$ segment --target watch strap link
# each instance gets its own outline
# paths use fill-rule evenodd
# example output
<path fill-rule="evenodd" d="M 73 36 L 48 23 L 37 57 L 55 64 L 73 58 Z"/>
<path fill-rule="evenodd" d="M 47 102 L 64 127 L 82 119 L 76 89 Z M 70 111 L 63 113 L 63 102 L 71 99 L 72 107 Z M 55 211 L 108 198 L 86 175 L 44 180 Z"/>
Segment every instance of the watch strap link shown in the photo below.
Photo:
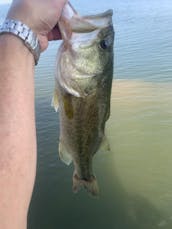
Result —
<path fill-rule="evenodd" d="M 0 34 L 6 33 L 10 33 L 20 38 L 33 55 L 35 60 L 35 65 L 37 65 L 40 55 L 40 47 L 38 39 L 36 35 L 28 26 L 21 22 L 17 20 L 7 19 L 6 19 L 2 25 L 0 27 Z"/>

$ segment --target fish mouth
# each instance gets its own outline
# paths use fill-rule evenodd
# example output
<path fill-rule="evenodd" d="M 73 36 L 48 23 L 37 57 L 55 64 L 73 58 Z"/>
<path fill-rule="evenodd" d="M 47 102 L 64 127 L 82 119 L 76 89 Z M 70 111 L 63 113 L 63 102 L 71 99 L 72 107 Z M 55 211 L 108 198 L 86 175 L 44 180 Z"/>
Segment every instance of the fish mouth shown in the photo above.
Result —
<path fill-rule="evenodd" d="M 85 33 L 90 32 L 104 28 L 110 26 L 112 26 L 113 23 L 112 22 L 113 11 L 114 10 L 110 9 L 102 13 L 100 13 L 93 15 L 80 16 L 70 3 L 67 3 L 64 8 L 62 14 L 61 19 L 59 22 L 61 32 L 63 33 L 62 31 L 66 30 L 68 34 L 68 36 L 71 35 L 72 32 L 81 33 Z"/>
<path fill-rule="evenodd" d="M 92 18 L 96 19 L 97 18 L 101 18 L 111 16 L 112 18 L 113 14 L 113 10 L 111 9 L 107 10 L 105 12 L 96 14 L 97 15 L 86 15 L 82 17 L 85 18 Z M 70 2 L 69 1 L 66 5 L 66 7 L 69 9 L 67 10 L 69 14 L 69 10 L 70 12 L 70 17 L 72 17 L 74 15 L 79 15 Z"/>

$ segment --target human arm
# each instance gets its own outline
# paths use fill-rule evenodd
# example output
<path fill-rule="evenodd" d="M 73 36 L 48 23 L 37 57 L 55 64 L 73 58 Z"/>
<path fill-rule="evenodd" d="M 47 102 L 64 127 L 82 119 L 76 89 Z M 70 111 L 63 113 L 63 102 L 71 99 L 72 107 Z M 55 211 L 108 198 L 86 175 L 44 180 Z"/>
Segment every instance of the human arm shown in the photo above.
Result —
<path fill-rule="evenodd" d="M 32 54 L 20 39 L 10 34 L 0 35 L 0 229 L 23 229 L 27 227 L 27 213 L 34 183 L 36 167 L 36 139 L 34 105 L 34 59 Z M 52 34 L 52 28 L 56 25 L 65 1 L 66 0 L 54 0 L 50 1 L 42 0 L 14 0 L 11 8 L 7 16 L 9 18 L 17 19 L 28 25 L 39 37 L 41 44 L 41 49 L 46 50 L 48 43 L 48 39 L 54 39 L 54 31 Z"/>

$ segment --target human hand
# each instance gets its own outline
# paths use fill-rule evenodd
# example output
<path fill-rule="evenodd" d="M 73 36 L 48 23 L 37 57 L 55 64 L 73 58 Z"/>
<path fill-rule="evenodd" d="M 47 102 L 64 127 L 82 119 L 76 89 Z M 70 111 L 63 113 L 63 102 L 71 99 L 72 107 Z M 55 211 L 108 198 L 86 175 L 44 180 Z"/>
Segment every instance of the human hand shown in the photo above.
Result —
<path fill-rule="evenodd" d="M 48 46 L 48 41 L 52 40 L 56 40 L 61 38 L 59 29 L 57 23 L 60 17 L 63 8 L 67 0 L 13 0 L 11 6 L 7 15 L 7 18 L 11 19 L 15 19 L 20 21 L 27 25 L 37 34 L 39 41 L 41 49 L 41 51 L 44 51 Z"/>

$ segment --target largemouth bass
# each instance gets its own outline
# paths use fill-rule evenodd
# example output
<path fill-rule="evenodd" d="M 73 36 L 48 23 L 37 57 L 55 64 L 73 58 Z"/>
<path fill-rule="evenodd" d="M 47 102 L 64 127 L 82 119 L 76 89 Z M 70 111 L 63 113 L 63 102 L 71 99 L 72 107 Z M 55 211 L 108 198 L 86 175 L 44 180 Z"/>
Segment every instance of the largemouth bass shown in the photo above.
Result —
<path fill-rule="evenodd" d="M 106 148 L 104 129 L 105 129 L 105 124 L 109 117 L 110 113 L 110 99 L 113 74 L 113 51 L 114 33 L 112 21 L 112 9 L 101 14 L 81 17 L 77 13 L 68 2 L 63 11 L 62 16 L 59 22 L 59 27 L 63 38 L 63 42 L 58 51 L 57 64 L 57 70 L 55 80 L 55 89 L 53 103 L 55 109 L 59 111 L 60 127 L 59 154 L 62 161 L 68 165 L 72 162 L 74 163 L 73 186 L 73 191 L 78 192 L 81 187 L 85 187 L 92 195 L 98 195 L 99 190 L 96 178 L 93 172 L 92 165 L 93 156 L 102 147 Z"/>

